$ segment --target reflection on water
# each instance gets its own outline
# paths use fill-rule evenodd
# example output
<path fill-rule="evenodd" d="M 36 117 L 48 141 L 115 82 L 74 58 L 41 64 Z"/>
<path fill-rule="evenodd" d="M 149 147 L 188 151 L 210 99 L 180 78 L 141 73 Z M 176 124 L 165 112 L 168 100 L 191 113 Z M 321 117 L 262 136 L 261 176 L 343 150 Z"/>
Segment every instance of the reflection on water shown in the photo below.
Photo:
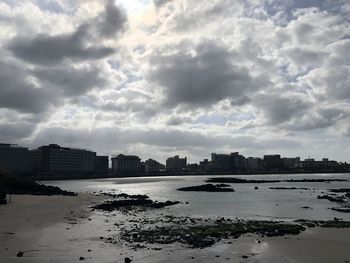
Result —
<path fill-rule="evenodd" d="M 330 210 L 329 208 L 337 206 L 337 204 L 324 200 L 318 200 L 317 195 L 326 193 L 327 189 L 334 188 L 350 188 L 350 182 L 312 183 L 292 183 L 256 184 L 232 184 L 235 192 L 216 193 L 198 192 L 180 192 L 175 189 L 187 186 L 204 184 L 204 180 L 213 176 L 175 176 L 173 177 L 153 177 L 131 178 L 119 178 L 92 180 L 58 181 L 44 182 L 47 184 L 58 186 L 66 190 L 81 192 L 116 191 L 131 194 L 147 194 L 153 199 L 161 201 L 170 200 L 177 200 L 184 203 L 166 209 L 167 213 L 185 215 L 210 217 L 211 216 L 218 216 L 248 218 L 270 218 L 293 219 L 303 218 L 308 219 L 322 219 L 327 220 L 340 217 L 350 221 L 350 215 Z M 233 176 L 237 177 L 251 179 L 292 179 L 296 177 L 300 178 L 315 179 L 319 178 L 346 179 L 350 180 L 350 174 L 318 174 L 316 175 L 255 175 Z M 290 187 L 303 187 L 312 188 L 309 190 L 272 190 L 268 188 L 277 186 Z M 303 209 L 302 206 L 309 206 L 311 209 Z M 256 185 L 259 189 L 255 190 Z"/>

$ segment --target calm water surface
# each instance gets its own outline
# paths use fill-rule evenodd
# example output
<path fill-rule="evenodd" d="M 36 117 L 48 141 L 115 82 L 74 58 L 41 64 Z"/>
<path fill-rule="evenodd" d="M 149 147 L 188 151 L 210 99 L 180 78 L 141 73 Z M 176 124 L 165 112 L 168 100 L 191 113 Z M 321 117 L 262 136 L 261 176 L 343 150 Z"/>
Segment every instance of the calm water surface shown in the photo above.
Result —
<path fill-rule="evenodd" d="M 218 193 L 198 192 L 183 192 L 175 190 L 181 187 L 204 184 L 206 179 L 216 176 L 190 176 L 123 178 L 62 181 L 57 181 L 43 182 L 46 184 L 58 186 L 66 190 L 81 192 L 85 192 L 114 191 L 118 193 L 139 194 L 144 194 L 149 195 L 152 199 L 161 201 L 168 200 L 177 200 L 182 202 L 182 204 L 167 208 L 161 212 L 177 215 L 181 215 L 211 217 L 216 216 L 264 219 L 283 219 L 287 220 L 300 218 L 329 220 L 339 216 L 345 220 L 350 220 L 350 214 L 341 213 L 328 209 L 339 205 L 326 200 L 318 200 L 317 195 L 327 193 L 327 189 L 334 188 L 350 188 L 350 174 L 327 174 L 299 175 L 277 175 L 246 175 L 240 176 L 236 175 L 231 177 L 251 179 L 323 179 L 327 178 L 338 179 L 348 179 L 348 182 L 314 183 L 284 183 L 262 184 L 231 184 L 235 192 Z M 272 190 L 268 187 L 307 187 L 312 190 Z M 303 209 L 302 206 L 308 206 L 312 209 Z M 255 186 L 259 186 L 259 190 L 254 190 Z"/>

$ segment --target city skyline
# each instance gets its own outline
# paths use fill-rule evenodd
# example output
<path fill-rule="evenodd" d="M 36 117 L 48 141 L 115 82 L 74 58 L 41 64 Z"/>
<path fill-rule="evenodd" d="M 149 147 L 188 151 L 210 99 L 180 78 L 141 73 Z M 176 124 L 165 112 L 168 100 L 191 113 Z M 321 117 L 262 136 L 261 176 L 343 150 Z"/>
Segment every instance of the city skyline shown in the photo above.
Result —
<path fill-rule="evenodd" d="M 350 149 L 350 80 L 350 38 L 350 4 L 347 0 L 331 1 L 326 0 L 288 1 L 235 1 L 219 0 L 198 2 L 185 0 L 85 1 L 55 0 L 5 0 L 0 3 L 0 54 L 2 58 L 0 65 L 0 141 L 20 144 L 32 148 L 51 143 L 67 146 L 92 148 L 104 156 L 115 153 L 138 154 L 143 160 L 147 157 L 164 162 L 171 155 L 187 156 L 190 162 L 199 162 L 212 152 L 230 153 L 232 149 L 246 156 L 260 156 L 277 153 L 283 156 L 320 159 L 324 157 L 349 163 Z"/>
<path fill-rule="evenodd" d="M 0 146 L 7 146 L 11 147 L 28 149 L 30 151 L 34 151 L 43 148 L 49 147 L 74 150 L 77 150 L 89 152 L 94 152 L 98 156 L 102 156 L 100 157 L 107 156 L 111 159 L 116 158 L 119 156 L 126 156 L 138 158 L 142 162 L 150 160 L 159 161 L 161 165 L 166 164 L 167 160 L 176 157 L 181 159 L 183 157 L 188 165 L 193 164 L 198 164 L 206 160 L 212 161 L 213 155 L 219 155 L 228 156 L 234 154 L 241 154 L 246 159 L 252 158 L 255 159 L 264 159 L 265 156 L 275 156 L 277 155 L 281 157 L 281 159 L 294 159 L 298 158 L 302 161 L 310 160 L 319 161 L 326 159 L 330 161 L 335 161 L 339 163 L 343 163 L 343 162 L 338 160 L 329 158 L 328 156 L 324 156 L 321 158 L 316 158 L 310 155 L 304 158 L 298 155 L 292 156 L 284 156 L 278 152 L 270 153 L 266 153 L 262 155 L 258 156 L 259 155 L 254 155 L 248 156 L 240 152 L 237 152 L 232 149 L 231 151 L 227 152 L 220 152 L 212 153 L 214 152 L 206 153 L 204 158 L 198 161 L 189 160 L 187 156 L 180 156 L 175 153 L 171 153 L 163 160 L 156 159 L 149 156 L 142 157 L 136 152 L 132 154 L 123 152 L 116 152 L 110 155 L 104 155 L 100 153 L 94 149 L 82 147 L 76 147 L 59 145 L 54 143 L 50 143 L 46 145 L 42 145 L 35 147 L 30 148 L 23 145 L 15 144 L 17 143 L 12 143 L 0 142 Z M 350 163 L 350 161 L 345 161 L 344 163 Z"/>

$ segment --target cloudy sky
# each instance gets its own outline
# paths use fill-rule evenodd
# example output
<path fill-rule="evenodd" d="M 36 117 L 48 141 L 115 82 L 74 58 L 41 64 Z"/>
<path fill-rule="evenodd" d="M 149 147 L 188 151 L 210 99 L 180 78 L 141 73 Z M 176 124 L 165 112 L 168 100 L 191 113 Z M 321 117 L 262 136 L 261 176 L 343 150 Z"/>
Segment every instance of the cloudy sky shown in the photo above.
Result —
<path fill-rule="evenodd" d="M 0 0 L 0 141 L 35 147 L 47 143 L 94 149 L 101 154 L 135 153 L 144 159 L 150 157 L 163 161 L 174 154 L 187 155 L 191 163 L 209 157 L 211 152 L 240 152 L 247 156 L 261 156 L 266 153 L 280 153 L 285 156 L 295 156 L 320 158 L 325 156 L 340 161 L 350 161 L 350 2 L 345 0 L 123 0 Z"/>

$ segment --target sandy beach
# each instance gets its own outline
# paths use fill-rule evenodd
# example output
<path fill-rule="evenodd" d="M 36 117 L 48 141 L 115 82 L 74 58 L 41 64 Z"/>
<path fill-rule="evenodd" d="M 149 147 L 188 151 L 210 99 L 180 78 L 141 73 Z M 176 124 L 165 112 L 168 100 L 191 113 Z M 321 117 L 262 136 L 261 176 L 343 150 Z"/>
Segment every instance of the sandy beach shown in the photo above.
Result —
<path fill-rule="evenodd" d="M 310 229 L 297 236 L 291 236 L 260 238 L 254 235 L 246 235 L 238 239 L 230 240 L 223 240 L 210 247 L 202 249 L 191 249 L 179 244 L 163 245 L 154 245 L 147 249 L 135 249 L 120 241 L 112 244 L 105 241 L 110 236 L 116 237 L 120 232 L 121 225 L 128 224 L 128 217 L 117 212 L 107 215 L 101 212 L 91 211 L 90 206 L 103 200 L 103 197 L 84 193 L 76 197 L 19 195 L 13 196 L 10 204 L 0 207 L 0 245 L 1 251 L 0 256 L 1 262 L 93 262 L 124 262 L 125 257 L 129 257 L 135 262 L 292 262 L 300 263 L 313 262 L 343 262 L 350 262 L 350 229 L 340 229 L 318 228 Z M 19 251 L 24 251 L 23 257 L 16 256 Z"/>

